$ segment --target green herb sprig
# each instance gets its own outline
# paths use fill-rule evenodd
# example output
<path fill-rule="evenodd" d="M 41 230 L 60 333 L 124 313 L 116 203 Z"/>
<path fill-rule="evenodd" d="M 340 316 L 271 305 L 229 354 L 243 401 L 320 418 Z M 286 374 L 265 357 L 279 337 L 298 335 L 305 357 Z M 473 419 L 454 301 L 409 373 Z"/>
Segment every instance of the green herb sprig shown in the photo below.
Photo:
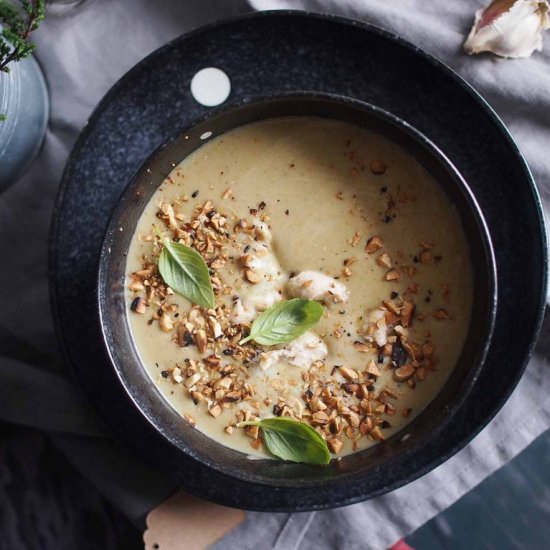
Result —
<path fill-rule="evenodd" d="M 264 443 L 269 452 L 282 460 L 315 465 L 325 465 L 329 463 L 331 458 L 326 442 L 317 431 L 307 424 L 289 418 L 276 417 L 257 421 L 247 421 L 239 423 L 236 427 L 259 426 Z"/>
<path fill-rule="evenodd" d="M 208 267 L 200 254 L 195 250 L 183 244 L 174 242 L 166 238 L 162 241 L 164 246 L 160 254 L 158 262 L 158 269 L 164 281 L 176 292 L 196 304 L 209 308 L 215 308 L 215 300 Z"/>
<path fill-rule="evenodd" d="M 309 300 L 296 298 L 277 303 L 259 315 L 252 324 L 250 334 L 239 342 L 240 345 L 252 340 L 261 345 L 272 345 L 288 343 L 299 337 L 318 323 L 323 313 L 323 308 L 319 303 Z"/>
<path fill-rule="evenodd" d="M 29 56 L 35 50 L 35 45 L 28 41 L 31 32 L 37 29 L 40 23 L 45 18 L 45 0 L 23 0 L 19 9 L 11 0 L 0 0 L 0 21 L 3 27 L 0 37 L 0 72 L 9 72 L 10 68 L 8 66 L 11 62 L 18 61 Z"/>

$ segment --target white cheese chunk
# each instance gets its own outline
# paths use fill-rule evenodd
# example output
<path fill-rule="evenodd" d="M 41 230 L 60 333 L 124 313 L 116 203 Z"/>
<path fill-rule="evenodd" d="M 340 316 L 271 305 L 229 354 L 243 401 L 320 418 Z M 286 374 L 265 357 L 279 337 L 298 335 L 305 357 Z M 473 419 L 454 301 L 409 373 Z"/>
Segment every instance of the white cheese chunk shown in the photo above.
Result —
<path fill-rule="evenodd" d="M 312 332 L 307 332 L 283 348 L 265 352 L 260 355 L 259 359 L 259 363 L 262 369 L 266 370 L 274 365 L 283 363 L 302 368 L 308 368 L 316 361 L 322 360 L 328 355 L 328 350 L 326 345 L 322 338 Z"/>
<path fill-rule="evenodd" d="M 289 279 L 287 286 L 287 290 L 291 296 L 296 297 L 313 300 L 331 301 L 336 303 L 341 302 L 347 302 L 349 299 L 349 293 L 345 285 L 332 277 L 319 272 L 311 271 L 304 271 Z"/>

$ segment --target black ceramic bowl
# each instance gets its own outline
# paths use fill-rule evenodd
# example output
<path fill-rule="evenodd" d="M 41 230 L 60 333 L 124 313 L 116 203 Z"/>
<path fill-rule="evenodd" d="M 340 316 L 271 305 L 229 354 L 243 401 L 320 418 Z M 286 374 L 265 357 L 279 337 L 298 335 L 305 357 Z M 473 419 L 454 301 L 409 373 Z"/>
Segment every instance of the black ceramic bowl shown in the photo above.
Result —
<path fill-rule="evenodd" d="M 466 183 L 442 152 L 418 131 L 390 114 L 368 104 L 340 96 L 304 93 L 248 101 L 208 116 L 158 149 L 140 168 L 119 200 L 110 221 L 101 251 L 98 284 L 98 299 L 101 327 L 112 365 L 134 405 L 160 435 L 180 452 L 182 459 L 198 461 L 205 479 L 213 469 L 224 476 L 228 495 L 235 483 L 235 490 L 261 494 L 262 502 L 251 506 L 257 509 L 293 510 L 295 501 L 281 502 L 281 492 L 301 492 L 300 509 L 330 507 L 343 501 L 367 499 L 413 479 L 440 463 L 441 458 L 425 452 L 426 447 L 445 429 L 450 419 L 461 407 L 482 367 L 491 337 L 496 309 L 496 282 L 495 263 L 489 234 L 481 212 Z M 172 168 L 206 141 L 200 137 L 210 131 L 212 138 L 238 126 L 262 119 L 287 115 L 313 115 L 351 122 L 375 131 L 387 137 L 410 153 L 432 174 L 456 209 L 470 245 L 474 272 L 474 294 L 472 321 L 460 360 L 444 387 L 425 411 L 400 432 L 382 444 L 333 462 L 327 467 L 316 467 L 270 460 L 251 461 L 243 454 L 220 445 L 187 424 L 164 399 L 142 365 L 132 341 L 126 315 L 127 307 L 124 296 L 124 283 L 126 254 L 138 220 L 147 202 Z M 225 498 L 224 502 L 232 503 L 237 499 Z M 445 437 L 453 439 L 453 433 L 446 433 Z M 185 477 L 179 480 L 185 488 Z M 134 445 L 141 446 L 137 437 Z"/>

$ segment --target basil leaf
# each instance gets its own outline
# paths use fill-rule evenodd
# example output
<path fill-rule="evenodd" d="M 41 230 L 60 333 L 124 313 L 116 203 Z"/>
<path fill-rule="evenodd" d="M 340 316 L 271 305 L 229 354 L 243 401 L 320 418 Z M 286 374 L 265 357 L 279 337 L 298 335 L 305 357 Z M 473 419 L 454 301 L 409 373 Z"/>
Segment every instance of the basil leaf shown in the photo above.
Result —
<path fill-rule="evenodd" d="M 325 465 L 329 463 L 331 458 L 326 442 L 317 431 L 307 424 L 288 418 L 275 417 L 258 421 L 247 421 L 239 423 L 236 427 L 242 427 L 250 425 L 256 425 L 260 427 L 265 445 L 269 452 L 282 460 L 317 465 Z"/>
<path fill-rule="evenodd" d="M 164 247 L 160 254 L 158 262 L 158 269 L 164 281 L 176 292 L 182 295 L 193 303 L 209 308 L 215 307 L 214 294 L 207 265 L 201 255 L 195 250 L 183 244 L 164 239 Z"/>
<path fill-rule="evenodd" d="M 260 314 L 253 322 L 249 336 L 240 341 L 240 345 L 251 340 L 263 345 L 276 345 L 290 342 L 303 334 L 318 323 L 323 313 L 323 308 L 319 303 L 309 300 L 295 298 L 290 300 L 279 302 Z"/>

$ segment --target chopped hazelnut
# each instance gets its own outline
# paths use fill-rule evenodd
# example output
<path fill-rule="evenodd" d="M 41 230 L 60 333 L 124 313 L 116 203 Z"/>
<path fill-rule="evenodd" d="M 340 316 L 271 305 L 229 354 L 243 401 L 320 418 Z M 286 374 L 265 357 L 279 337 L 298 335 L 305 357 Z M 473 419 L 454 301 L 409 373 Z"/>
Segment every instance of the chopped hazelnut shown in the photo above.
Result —
<path fill-rule="evenodd" d="M 366 371 L 367 373 L 377 377 L 381 375 L 381 373 L 374 360 L 370 360 L 368 364 L 367 363 Z"/>
<path fill-rule="evenodd" d="M 407 328 L 411 325 L 413 317 L 415 307 L 413 303 L 409 302 L 404 302 L 403 309 L 401 313 L 401 323 L 403 327 Z"/>
<path fill-rule="evenodd" d="M 438 320 L 447 320 L 449 319 L 449 315 L 446 310 L 442 309 L 438 309 L 440 310 L 436 310 L 433 314 L 434 318 Z"/>
<path fill-rule="evenodd" d="M 262 277 L 259 274 L 254 271 L 250 269 L 246 269 L 245 272 L 245 276 L 248 281 L 252 284 L 256 284 L 260 282 Z"/>
<path fill-rule="evenodd" d="M 377 160 L 373 160 L 370 164 L 370 169 L 373 174 L 380 175 L 385 173 L 387 168 L 387 166 L 383 161 L 379 160 L 375 159 Z"/>
<path fill-rule="evenodd" d="M 220 416 L 222 412 L 222 409 L 219 404 L 215 403 L 215 404 L 208 408 L 208 413 L 209 411 L 210 415 L 216 418 Z"/>
<path fill-rule="evenodd" d="M 353 369 L 351 369 L 346 367 L 342 367 L 338 370 L 342 376 L 348 380 L 352 381 L 353 380 L 357 380 L 359 376 L 357 372 Z"/>
<path fill-rule="evenodd" d="M 325 425 L 329 422 L 329 418 L 327 414 L 325 412 L 321 411 L 316 411 L 312 416 L 312 420 L 311 420 L 313 425 Z"/>
<path fill-rule="evenodd" d="M 207 344 L 207 340 L 206 333 L 203 329 L 199 329 L 196 334 L 195 336 L 195 340 L 199 353 L 203 354 L 206 350 Z"/>
<path fill-rule="evenodd" d="M 338 454 L 341 450 L 343 446 L 343 444 L 341 440 L 337 438 L 329 438 L 328 440 L 327 438 L 327 443 L 331 452 L 335 454 Z"/>
<path fill-rule="evenodd" d="M 162 331 L 167 332 L 171 332 L 173 329 L 173 325 L 174 327 L 172 320 L 168 314 L 167 313 L 163 313 L 160 318 L 159 323 L 159 325 Z"/>
<path fill-rule="evenodd" d="M 383 247 L 384 243 L 381 237 L 377 236 L 372 236 L 367 242 L 365 249 L 368 254 L 371 254 Z"/>
<path fill-rule="evenodd" d="M 361 433 L 361 434 L 365 435 L 371 431 L 373 427 L 373 423 L 371 417 L 367 416 L 360 422 L 359 429 Z"/>
<path fill-rule="evenodd" d="M 356 340 L 353 344 L 354 349 L 362 353 L 368 353 L 372 351 L 372 350 L 371 346 L 365 343 L 357 341 Z"/>
<path fill-rule="evenodd" d="M 396 381 L 401 382 L 405 381 L 411 377 L 415 372 L 414 368 L 411 364 L 407 364 L 395 369 L 393 376 Z"/>
<path fill-rule="evenodd" d="M 146 310 L 147 306 L 144 299 L 142 297 L 138 297 L 132 301 L 131 308 L 132 311 L 139 314 L 144 314 Z"/>
<path fill-rule="evenodd" d="M 387 253 L 383 253 L 377 258 L 376 262 L 379 266 L 384 267 L 389 269 L 392 267 L 392 263 L 390 257 Z"/>

